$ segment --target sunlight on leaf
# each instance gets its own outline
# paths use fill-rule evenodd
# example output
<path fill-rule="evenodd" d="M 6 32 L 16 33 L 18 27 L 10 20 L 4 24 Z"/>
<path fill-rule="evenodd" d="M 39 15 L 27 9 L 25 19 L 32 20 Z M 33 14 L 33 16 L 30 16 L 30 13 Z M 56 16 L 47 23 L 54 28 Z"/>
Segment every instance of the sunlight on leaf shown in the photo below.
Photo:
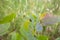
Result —
<path fill-rule="evenodd" d="M 16 14 L 14 13 L 11 14 L 5 17 L 1 20 L 0 19 L 0 24 L 11 22 L 16 16 Z"/>

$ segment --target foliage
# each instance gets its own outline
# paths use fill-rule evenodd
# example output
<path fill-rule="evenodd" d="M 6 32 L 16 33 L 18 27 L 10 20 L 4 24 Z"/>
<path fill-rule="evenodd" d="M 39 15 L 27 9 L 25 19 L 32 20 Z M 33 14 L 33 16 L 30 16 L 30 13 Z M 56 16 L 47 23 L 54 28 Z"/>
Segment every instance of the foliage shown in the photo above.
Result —
<path fill-rule="evenodd" d="M 60 32 L 60 28 L 59 30 L 60 26 L 60 2 L 59 4 L 60 0 L 0 0 L 0 40 L 56 40 L 54 39 L 59 40 L 60 38 L 59 39 Z"/>

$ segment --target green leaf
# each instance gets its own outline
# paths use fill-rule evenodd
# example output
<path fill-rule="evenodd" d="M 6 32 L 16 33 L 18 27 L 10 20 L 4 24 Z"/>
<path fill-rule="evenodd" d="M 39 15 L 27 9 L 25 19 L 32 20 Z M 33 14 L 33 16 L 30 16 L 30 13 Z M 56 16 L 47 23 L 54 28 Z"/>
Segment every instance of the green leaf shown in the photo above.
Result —
<path fill-rule="evenodd" d="M 9 38 L 10 36 L 10 40 L 22 40 L 22 36 L 17 32 L 14 32 L 10 33 Z"/>
<path fill-rule="evenodd" d="M 0 36 L 1 36 L 7 33 L 8 31 L 9 26 L 10 28 L 10 23 L 5 23 L 7 24 L 0 24 Z"/>
<path fill-rule="evenodd" d="M 36 40 L 32 34 L 32 33 L 30 29 L 29 22 L 29 20 L 26 20 L 23 24 L 21 28 L 20 27 L 20 32 L 24 37 L 26 40 Z"/>
<path fill-rule="evenodd" d="M 21 34 L 23 35 L 26 40 L 36 40 L 36 38 L 34 38 L 34 37 L 30 31 L 28 32 L 25 30 L 24 29 L 20 29 Z"/>
<path fill-rule="evenodd" d="M 16 17 L 16 14 L 13 13 L 5 17 L 1 20 L 0 19 L 0 24 L 11 22 L 13 19 L 14 18 Z"/>
<path fill-rule="evenodd" d="M 59 37 L 57 38 L 56 39 L 56 40 L 60 40 L 60 37 Z"/>
<path fill-rule="evenodd" d="M 48 40 L 48 37 L 44 35 L 40 35 L 38 38 L 38 40 Z"/>

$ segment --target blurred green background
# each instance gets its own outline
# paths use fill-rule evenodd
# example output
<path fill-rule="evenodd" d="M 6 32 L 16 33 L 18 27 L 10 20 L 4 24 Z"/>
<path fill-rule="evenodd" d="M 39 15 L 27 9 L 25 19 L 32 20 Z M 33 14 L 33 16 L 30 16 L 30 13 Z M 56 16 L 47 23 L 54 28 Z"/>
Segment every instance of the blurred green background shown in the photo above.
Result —
<path fill-rule="evenodd" d="M 51 14 L 50 13 L 54 15 L 58 16 L 59 21 L 60 21 L 60 0 L 0 0 L 0 40 L 60 40 L 60 23 L 59 22 L 54 24 L 50 25 L 46 25 L 44 26 L 41 22 L 40 18 L 40 14 L 44 14 L 45 13 L 46 14 L 47 13 Z M 55 23 L 54 19 L 55 21 L 56 19 L 55 20 L 53 16 L 52 19 Z M 43 23 L 46 22 L 45 19 Z M 49 22 L 53 23 L 50 21 L 49 21 Z"/>

